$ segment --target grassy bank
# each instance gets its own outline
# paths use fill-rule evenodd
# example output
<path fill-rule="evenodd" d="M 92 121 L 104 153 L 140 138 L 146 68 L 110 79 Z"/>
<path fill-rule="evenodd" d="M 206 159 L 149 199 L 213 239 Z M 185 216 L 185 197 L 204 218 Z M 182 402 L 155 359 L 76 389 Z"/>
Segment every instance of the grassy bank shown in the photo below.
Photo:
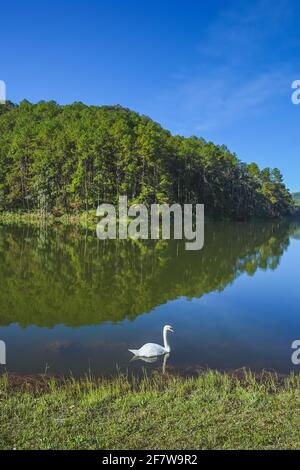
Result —
<path fill-rule="evenodd" d="M 0 379 L 0 403 L 1 449 L 170 449 L 295 449 L 300 447 L 300 378 L 294 375 L 281 380 L 272 375 L 256 378 L 249 374 L 243 374 L 238 377 L 210 372 L 196 378 L 156 377 L 138 382 L 130 382 L 125 378 L 119 378 L 112 381 L 70 380 L 60 383 L 54 381 L 24 382 L 20 384 L 7 377 Z"/>
<path fill-rule="evenodd" d="M 75 225 L 79 227 L 88 228 L 94 230 L 98 221 L 95 215 L 95 210 L 79 212 L 59 214 L 49 213 L 42 213 L 38 211 L 26 212 L 27 211 L 4 212 L 0 212 L 0 223 L 7 224 L 26 224 L 39 226 L 56 224 L 61 225 Z"/>

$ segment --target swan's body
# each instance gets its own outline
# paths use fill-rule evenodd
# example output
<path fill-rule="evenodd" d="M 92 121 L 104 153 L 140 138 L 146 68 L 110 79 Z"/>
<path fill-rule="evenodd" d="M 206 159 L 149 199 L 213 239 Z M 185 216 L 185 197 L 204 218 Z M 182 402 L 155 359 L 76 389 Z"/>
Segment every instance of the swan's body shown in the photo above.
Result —
<path fill-rule="evenodd" d="M 133 349 L 129 349 L 129 351 L 133 353 L 136 356 L 138 356 L 146 358 L 156 357 L 164 354 L 167 353 L 167 352 L 164 347 L 154 343 L 147 343 L 137 350 Z"/>
<path fill-rule="evenodd" d="M 167 325 L 163 327 L 163 334 L 164 346 L 159 345 L 154 343 L 148 343 L 144 345 L 139 349 L 137 350 L 133 349 L 129 349 L 129 351 L 133 353 L 135 356 L 139 357 L 143 357 L 147 358 L 160 356 L 171 352 L 170 346 L 168 342 L 167 333 L 168 331 L 173 332 L 173 330 L 171 326 Z"/>

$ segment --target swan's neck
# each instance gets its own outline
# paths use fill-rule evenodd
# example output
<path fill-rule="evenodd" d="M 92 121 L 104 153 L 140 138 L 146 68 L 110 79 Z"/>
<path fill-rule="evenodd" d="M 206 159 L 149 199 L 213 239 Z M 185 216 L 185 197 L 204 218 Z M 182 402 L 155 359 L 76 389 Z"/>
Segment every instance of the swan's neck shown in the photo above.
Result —
<path fill-rule="evenodd" d="M 167 353 L 168 352 L 169 354 L 170 350 L 170 346 L 168 342 L 167 334 L 167 330 L 164 330 L 163 333 L 164 347 Z"/>

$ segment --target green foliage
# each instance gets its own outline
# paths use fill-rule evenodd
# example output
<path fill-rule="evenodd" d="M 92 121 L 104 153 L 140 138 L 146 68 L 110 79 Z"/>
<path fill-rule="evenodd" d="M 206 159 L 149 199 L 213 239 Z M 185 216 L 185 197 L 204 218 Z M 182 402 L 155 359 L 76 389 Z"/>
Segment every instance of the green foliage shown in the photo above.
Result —
<path fill-rule="evenodd" d="M 87 106 L 81 103 L 64 106 L 51 102 L 40 102 L 34 105 L 25 100 L 17 106 L 8 105 L 0 111 L 0 210 L 10 211 L 15 210 L 48 212 L 55 214 L 93 209 L 101 202 L 116 202 L 119 195 L 127 195 L 131 202 L 143 202 L 147 204 L 155 202 L 204 203 L 206 207 L 206 214 L 216 217 L 243 219 L 253 216 L 264 217 L 274 217 L 289 214 L 293 204 L 292 197 L 283 183 L 282 177 L 278 169 L 265 169 L 261 171 L 256 164 L 247 165 L 242 162 L 224 146 L 218 146 L 197 137 L 185 138 L 171 134 L 149 118 L 118 106 Z"/>

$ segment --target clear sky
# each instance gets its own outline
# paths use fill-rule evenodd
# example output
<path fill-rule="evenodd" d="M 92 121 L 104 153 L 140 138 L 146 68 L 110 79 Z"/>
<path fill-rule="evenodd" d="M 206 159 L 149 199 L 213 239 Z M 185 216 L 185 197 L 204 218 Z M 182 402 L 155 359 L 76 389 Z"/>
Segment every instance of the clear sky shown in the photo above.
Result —
<path fill-rule="evenodd" d="M 291 103 L 291 83 L 300 77 L 300 0 L 67 0 L 12 0 L 0 3 L 0 79 L 6 82 L 8 99 L 17 102 L 25 98 L 33 102 L 52 99 L 62 104 L 80 100 L 88 104 L 119 104 L 151 117 L 173 132 L 185 135 L 197 135 L 220 144 L 224 143 L 244 161 L 257 161 L 260 166 L 278 166 L 282 171 L 290 190 L 300 190 L 300 107 Z"/>

